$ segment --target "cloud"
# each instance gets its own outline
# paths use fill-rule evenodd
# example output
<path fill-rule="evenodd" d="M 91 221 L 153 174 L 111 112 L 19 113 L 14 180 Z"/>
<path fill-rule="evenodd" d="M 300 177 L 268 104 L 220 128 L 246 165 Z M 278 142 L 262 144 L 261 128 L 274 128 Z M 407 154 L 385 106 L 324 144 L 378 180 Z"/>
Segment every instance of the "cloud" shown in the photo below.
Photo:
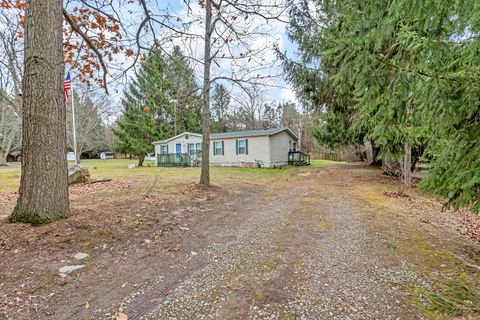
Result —
<path fill-rule="evenodd" d="M 294 102 L 298 104 L 298 100 L 295 93 L 292 88 L 288 85 L 287 87 L 281 90 L 280 95 L 282 102 L 287 102 L 289 101 Z"/>

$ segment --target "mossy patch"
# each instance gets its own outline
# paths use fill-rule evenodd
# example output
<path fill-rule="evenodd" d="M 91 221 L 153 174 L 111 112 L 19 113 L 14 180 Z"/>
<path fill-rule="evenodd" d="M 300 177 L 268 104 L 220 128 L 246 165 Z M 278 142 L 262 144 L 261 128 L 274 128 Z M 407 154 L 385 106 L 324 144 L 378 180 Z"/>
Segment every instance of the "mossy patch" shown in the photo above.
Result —
<path fill-rule="evenodd" d="M 391 250 L 395 250 L 397 247 L 397 245 L 387 240 L 386 239 L 383 243 L 387 248 Z"/>
<path fill-rule="evenodd" d="M 70 216 L 69 212 L 57 213 L 53 213 L 46 215 L 41 215 L 33 213 L 24 213 L 20 214 L 15 210 L 8 218 L 11 223 L 27 223 L 35 226 L 47 224 L 55 221 L 65 219 Z"/>
<path fill-rule="evenodd" d="M 435 271 L 442 267 L 441 272 L 455 272 L 457 267 L 461 266 L 461 261 L 450 252 L 444 248 L 440 248 L 433 246 L 429 240 L 425 236 L 417 234 L 406 242 L 404 241 L 403 245 L 398 245 L 399 251 L 413 261 L 421 268 L 424 273 L 428 275 L 433 271 Z M 396 243 L 400 243 L 399 239 Z"/>
<path fill-rule="evenodd" d="M 263 261 L 260 265 L 260 269 L 266 272 L 271 272 L 275 270 L 279 265 L 282 261 L 282 260 L 278 258 L 274 258 L 272 259 L 268 259 Z"/>
<path fill-rule="evenodd" d="M 254 290 L 254 293 L 253 297 L 255 301 L 259 304 L 263 305 L 267 303 L 268 299 L 268 296 L 263 292 L 264 288 L 258 288 Z"/>
<path fill-rule="evenodd" d="M 134 230 L 140 227 L 145 226 L 151 225 L 157 223 L 158 221 L 155 217 L 147 216 L 141 216 L 135 215 L 137 216 L 128 216 L 123 219 L 122 220 L 122 225 L 125 229 L 130 230 Z M 162 226 L 163 231 L 169 231 L 174 228 L 167 225 L 169 224 L 164 224 L 166 225 Z"/>
<path fill-rule="evenodd" d="M 436 289 L 427 289 L 417 285 L 410 285 L 406 290 L 412 294 L 413 300 L 428 319 L 447 319 L 451 317 L 456 317 L 480 314 L 480 294 L 474 289 L 476 281 L 470 274 L 466 274 L 462 272 L 463 263 L 449 251 L 443 248 L 441 249 L 434 246 L 423 236 L 418 235 L 407 245 L 399 246 L 399 250 L 411 259 L 423 272 L 424 276 L 428 279 L 435 285 Z"/>
<path fill-rule="evenodd" d="M 317 232 L 324 232 L 330 230 L 332 227 L 332 225 L 330 221 L 322 217 L 319 222 L 315 224 L 314 230 Z"/>

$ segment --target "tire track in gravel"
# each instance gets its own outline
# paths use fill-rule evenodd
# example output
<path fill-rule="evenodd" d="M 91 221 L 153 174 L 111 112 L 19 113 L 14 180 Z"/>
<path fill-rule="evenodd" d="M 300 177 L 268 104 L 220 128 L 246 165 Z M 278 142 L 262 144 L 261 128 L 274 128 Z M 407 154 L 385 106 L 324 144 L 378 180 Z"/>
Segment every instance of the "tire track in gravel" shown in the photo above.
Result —
<path fill-rule="evenodd" d="M 235 235 L 235 240 L 226 245 L 217 243 L 207 249 L 210 263 L 192 273 L 182 281 L 152 310 L 140 319 L 421 319 L 422 317 L 397 288 L 396 283 L 415 280 L 416 274 L 411 270 L 411 266 L 399 260 L 383 246 L 380 239 L 371 232 L 363 219 L 361 206 L 344 187 L 350 178 L 343 173 L 339 175 L 337 169 L 310 170 L 305 178 L 296 181 L 265 203 L 245 206 L 244 210 L 249 210 L 252 214 L 244 223 L 229 231 Z"/>
<path fill-rule="evenodd" d="M 371 225 L 375 221 L 366 221 L 364 209 L 349 193 L 348 186 L 352 179 L 344 174 L 338 176 L 338 171 L 332 170 L 328 174 L 315 173 L 312 182 L 316 184 L 304 198 L 309 200 L 303 209 L 306 213 L 303 218 L 309 220 L 310 245 L 316 248 L 303 257 L 300 273 L 305 276 L 296 283 L 294 298 L 289 309 L 294 318 L 303 319 L 422 319 L 422 316 L 399 289 L 399 284 L 414 281 L 419 277 L 413 266 L 399 259 L 383 245 L 381 237 L 372 231 Z"/>
<path fill-rule="evenodd" d="M 276 258 L 268 255 L 269 249 L 276 245 L 270 241 L 278 229 L 282 228 L 287 222 L 285 213 L 293 210 L 298 202 L 289 190 L 284 190 L 273 200 L 274 204 L 280 199 L 293 199 L 288 201 L 283 201 L 281 206 L 272 206 L 270 202 L 261 204 L 255 203 L 245 205 L 244 210 L 250 212 L 250 217 L 242 225 L 234 227 L 226 232 L 233 232 L 235 240 L 229 244 L 213 244 L 206 252 L 212 262 L 183 281 L 157 308 L 141 319 L 192 319 L 206 317 L 209 313 L 211 317 L 224 319 L 230 317 L 241 318 L 250 306 L 245 296 L 255 295 L 255 290 L 263 278 L 262 273 L 268 273 L 268 266 L 256 262 L 268 262 L 268 258 Z"/>

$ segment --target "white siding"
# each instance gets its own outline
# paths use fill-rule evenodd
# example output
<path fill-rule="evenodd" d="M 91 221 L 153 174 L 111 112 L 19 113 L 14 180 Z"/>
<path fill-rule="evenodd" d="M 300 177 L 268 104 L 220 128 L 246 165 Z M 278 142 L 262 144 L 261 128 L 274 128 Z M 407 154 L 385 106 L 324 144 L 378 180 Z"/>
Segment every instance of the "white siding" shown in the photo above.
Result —
<path fill-rule="evenodd" d="M 291 141 L 292 147 L 294 142 L 298 144 L 298 140 L 293 137 L 286 131 L 281 132 L 274 135 L 270 136 L 270 162 L 272 167 L 279 167 L 288 165 L 288 161 L 289 141 Z"/>
<path fill-rule="evenodd" d="M 155 156 L 157 160 L 157 154 L 160 154 L 161 150 L 161 146 L 167 144 L 168 146 L 168 153 L 172 154 L 177 152 L 176 151 L 176 144 L 179 143 L 182 145 L 182 149 L 181 153 L 188 153 L 188 149 L 187 144 L 190 143 L 201 143 L 202 141 L 202 137 L 196 136 L 189 134 L 187 140 L 185 134 L 182 135 L 166 143 L 155 143 Z"/>
<path fill-rule="evenodd" d="M 216 166 L 256 166 L 256 160 L 262 162 L 263 166 L 270 167 L 268 142 L 269 138 L 268 136 L 262 136 L 258 137 L 251 137 L 239 138 L 239 140 L 248 139 L 248 154 L 236 155 L 236 142 L 237 138 L 217 139 L 211 139 L 210 144 L 210 164 Z M 214 155 L 213 152 L 214 141 L 224 141 L 224 155 Z"/>
<path fill-rule="evenodd" d="M 188 153 L 187 144 L 190 143 L 201 143 L 202 141 L 202 137 L 200 137 L 189 135 L 189 139 L 185 139 L 185 134 L 181 136 L 168 142 L 168 153 L 176 153 L 176 144 L 180 143 L 182 147 L 181 153 Z"/>
<path fill-rule="evenodd" d="M 263 136 L 217 139 L 211 139 L 209 151 L 210 157 L 210 164 L 213 166 L 256 166 L 258 161 L 265 167 L 279 167 L 288 165 L 289 140 L 292 146 L 294 142 L 298 144 L 297 139 L 291 135 L 286 130 L 270 136 Z M 194 136 L 190 134 L 188 139 L 185 139 L 185 134 L 182 135 L 168 142 L 168 153 L 175 153 L 176 144 L 179 143 L 182 145 L 182 153 L 188 153 L 187 143 L 202 143 L 202 137 Z M 248 154 L 237 154 L 236 149 L 236 139 L 241 140 L 248 139 Z M 214 141 L 224 141 L 224 154 L 213 155 Z M 162 143 L 155 143 L 155 154 L 160 154 Z"/>

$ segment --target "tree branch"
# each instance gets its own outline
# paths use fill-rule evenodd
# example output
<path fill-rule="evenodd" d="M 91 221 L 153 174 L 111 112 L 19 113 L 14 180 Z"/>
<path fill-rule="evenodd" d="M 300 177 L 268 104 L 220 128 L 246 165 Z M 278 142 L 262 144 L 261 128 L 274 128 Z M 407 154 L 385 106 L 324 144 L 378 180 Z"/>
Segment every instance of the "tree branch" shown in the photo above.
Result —
<path fill-rule="evenodd" d="M 73 20 L 66 10 L 64 8 L 63 11 L 63 15 L 68 24 L 70 25 L 72 29 L 84 39 L 87 44 L 95 53 L 103 70 L 103 78 L 104 88 L 106 93 L 109 94 L 107 86 L 107 75 L 108 71 L 103 59 L 103 57 L 96 46 L 95 46 L 91 40 L 80 28 Z"/>

